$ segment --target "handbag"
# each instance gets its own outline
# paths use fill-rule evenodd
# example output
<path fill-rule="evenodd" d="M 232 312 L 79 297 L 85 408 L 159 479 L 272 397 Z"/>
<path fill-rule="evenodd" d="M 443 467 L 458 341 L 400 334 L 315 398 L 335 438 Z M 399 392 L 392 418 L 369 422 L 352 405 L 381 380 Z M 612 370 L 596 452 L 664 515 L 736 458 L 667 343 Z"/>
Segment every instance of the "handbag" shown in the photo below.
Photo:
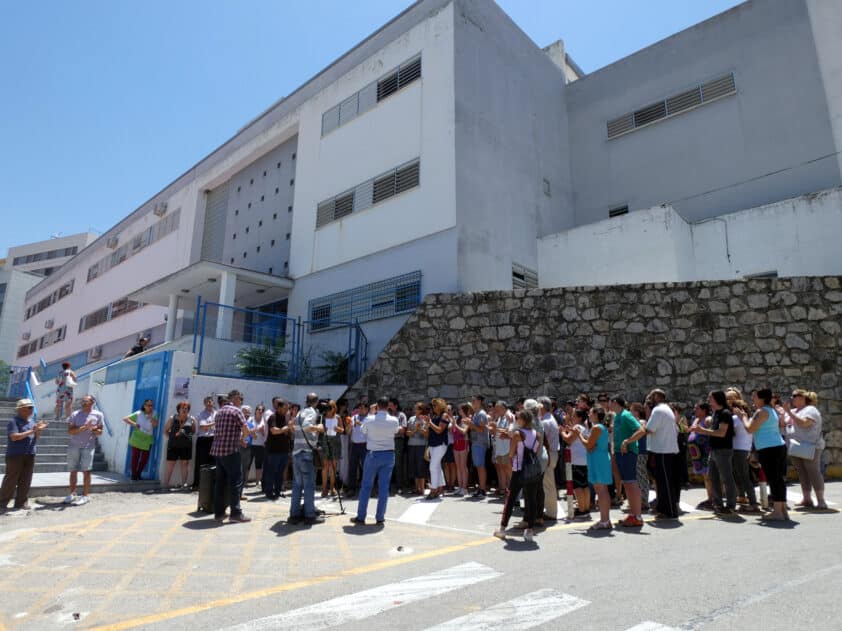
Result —
<path fill-rule="evenodd" d="M 73 376 L 69 374 L 65 376 L 65 386 L 69 388 L 73 388 L 76 387 L 77 383 Z"/>
<path fill-rule="evenodd" d="M 789 441 L 787 450 L 790 457 L 798 458 L 812 461 L 815 455 L 816 445 L 817 444 L 804 441 L 800 441 L 794 438 L 790 438 Z"/>
<path fill-rule="evenodd" d="M 173 417 L 172 421 L 169 447 L 181 449 L 188 449 L 192 447 L 192 438 L 191 431 L 192 427 L 190 425 L 186 425 L 183 427 L 178 427 L 178 421 L 176 417 Z M 179 434 L 179 429 L 182 433 Z"/>
<path fill-rule="evenodd" d="M 534 444 L 532 448 L 527 448 L 524 439 L 523 457 L 521 463 L 521 471 L 523 482 L 529 484 L 536 482 L 542 477 L 542 473 L 540 460 L 534 450 Z M 521 435 L 523 438 L 523 431 Z"/>
<path fill-rule="evenodd" d="M 149 451 L 152 445 L 154 439 L 154 435 L 143 431 L 139 429 L 134 429 L 131 434 L 129 440 L 129 445 L 143 451 Z"/>

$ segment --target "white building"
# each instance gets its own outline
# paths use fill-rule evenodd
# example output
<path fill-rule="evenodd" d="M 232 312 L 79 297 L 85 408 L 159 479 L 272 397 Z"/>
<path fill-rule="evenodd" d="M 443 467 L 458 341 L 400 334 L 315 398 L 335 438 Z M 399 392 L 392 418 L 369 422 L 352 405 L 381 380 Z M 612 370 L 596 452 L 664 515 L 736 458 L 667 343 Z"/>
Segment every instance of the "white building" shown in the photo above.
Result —
<path fill-rule="evenodd" d="M 542 50 L 493 3 L 476 0 L 420 0 L 240 130 L 235 136 L 166 187 L 27 294 L 28 309 L 53 295 L 62 296 L 26 321 L 23 334 L 41 333 L 49 320 L 67 334 L 46 348 L 19 347 L 18 362 L 32 365 L 70 358 L 74 365 L 121 354 L 142 333 L 151 333 L 153 344 L 192 334 L 197 300 L 278 311 L 306 321 L 307 343 L 340 350 L 347 347 L 348 332 L 337 327 L 339 322 L 359 322 L 368 338 L 371 359 L 386 344 L 424 294 L 538 285 L 539 239 L 667 202 L 691 223 L 841 185 L 842 95 L 841 5 L 820 0 L 771 0 L 744 4 L 587 76 L 582 74 L 558 42 Z M 207 337 L 238 342 L 251 315 L 223 310 L 203 325 Z M 589 261 L 571 257 L 559 264 L 588 267 Z"/>
<path fill-rule="evenodd" d="M 85 232 L 72 235 L 55 237 L 47 240 L 16 246 L 9 248 L 5 262 L 4 269 L 31 273 L 40 276 L 48 276 L 96 239 L 97 235 L 91 232 Z"/>
<path fill-rule="evenodd" d="M 40 281 L 40 277 L 31 273 L 7 269 L 0 269 L 0 360 L 8 365 L 14 365 L 18 345 L 20 325 L 25 308 L 25 297 L 28 290 Z"/>

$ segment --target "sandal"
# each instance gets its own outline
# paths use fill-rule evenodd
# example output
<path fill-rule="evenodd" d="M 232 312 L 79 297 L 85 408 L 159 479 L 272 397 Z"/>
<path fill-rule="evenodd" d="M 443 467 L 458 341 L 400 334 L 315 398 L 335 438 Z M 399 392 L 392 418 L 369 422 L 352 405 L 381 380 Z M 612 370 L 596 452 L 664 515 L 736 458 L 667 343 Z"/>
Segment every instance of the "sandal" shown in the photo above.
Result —
<path fill-rule="evenodd" d="M 589 530 L 610 530 L 614 527 L 610 521 L 599 521 L 589 527 Z"/>

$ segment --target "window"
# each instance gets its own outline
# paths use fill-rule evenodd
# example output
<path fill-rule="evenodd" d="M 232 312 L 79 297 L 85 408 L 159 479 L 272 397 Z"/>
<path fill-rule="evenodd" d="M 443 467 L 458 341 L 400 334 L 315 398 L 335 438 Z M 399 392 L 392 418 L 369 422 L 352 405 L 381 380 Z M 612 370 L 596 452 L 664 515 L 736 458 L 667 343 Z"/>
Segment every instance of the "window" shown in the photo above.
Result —
<path fill-rule="evenodd" d="M 538 288 L 538 279 L 537 272 L 520 264 L 513 262 L 512 265 L 512 283 L 513 289 L 521 289 Z"/>
<path fill-rule="evenodd" d="M 384 174 L 362 183 L 351 190 L 343 192 L 331 199 L 319 203 L 317 207 L 317 228 L 351 214 L 368 208 L 373 205 L 384 201 L 392 197 L 412 189 L 420 185 L 420 161 L 416 159 Z"/>
<path fill-rule="evenodd" d="M 628 205 L 624 205 L 609 209 L 609 217 L 611 218 L 623 215 L 628 214 L 629 210 Z"/>
<path fill-rule="evenodd" d="M 72 293 L 74 285 L 74 281 L 72 280 L 57 289 L 53 292 L 35 304 L 31 306 L 26 310 L 24 319 L 28 319 L 50 307 L 53 304 Z"/>
<path fill-rule="evenodd" d="M 607 138 L 611 139 L 658 121 L 663 120 L 727 96 L 736 94 L 735 76 L 732 72 L 713 80 L 697 85 L 692 88 L 665 98 L 657 102 L 609 121 L 607 125 Z"/>
<path fill-rule="evenodd" d="M 130 238 L 127 242 L 89 267 L 86 281 L 90 282 L 152 244 L 165 237 L 178 229 L 180 220 L 180 209 L 177 210 L 158 221 L 148 228 Z"/>
<path fill-rule="evenodd" d="M 315 331 L 348 324 L 354 322 L 361 322 L 390 317 L 413 311 L 421 302 L 421 271 L 415 271 L 410 273 L 367 284 L 360 287 L 312 300 L 309 305 L 309 311 L 311 323 L 311 330 Z M 284 267 L 288 269 L 288 261 Z"/>
<path fill-rule="evenodd" d="M 371 83 L 322 114 L 322 137 L 339 127 L 346 124 L 375 106 L 380 102 L 421 77 L 421 56 L 418 55 L 392 70 L 378 80 Z M 295 160 L 295 153 L 291 159 Z"/>
<path fill-rule="evenodd" d="M 97 310 L 83 316 L 80 320 L 79 329 L 79 333 L 83 332 L 113 319 L 131 312 L 143 306 L 143 304 L 126 298 L 121 298 Z"/>

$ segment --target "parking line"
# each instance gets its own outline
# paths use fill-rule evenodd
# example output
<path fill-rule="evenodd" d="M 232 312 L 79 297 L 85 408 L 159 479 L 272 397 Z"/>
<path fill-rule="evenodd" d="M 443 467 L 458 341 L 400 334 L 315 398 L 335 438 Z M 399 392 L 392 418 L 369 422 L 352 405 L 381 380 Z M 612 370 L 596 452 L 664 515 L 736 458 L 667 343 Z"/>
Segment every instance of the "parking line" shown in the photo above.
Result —
<path fill-rule="evenodd" d="M 277 594 L 322 584 L 353 576 L 357 576 L 404 565 L 418 561 L 439 557 L 498 541 L 493 536 L 403 557 L 398 557 L 376 562 L 371 564 L 309 579 L 286 583 L 229 597 L 165 612 L 138 617 L 107 625 L 96 627 L 92 631 L 119 631 L 145 625 L 149 625 L 222 607 L 258 599 Z"/>

